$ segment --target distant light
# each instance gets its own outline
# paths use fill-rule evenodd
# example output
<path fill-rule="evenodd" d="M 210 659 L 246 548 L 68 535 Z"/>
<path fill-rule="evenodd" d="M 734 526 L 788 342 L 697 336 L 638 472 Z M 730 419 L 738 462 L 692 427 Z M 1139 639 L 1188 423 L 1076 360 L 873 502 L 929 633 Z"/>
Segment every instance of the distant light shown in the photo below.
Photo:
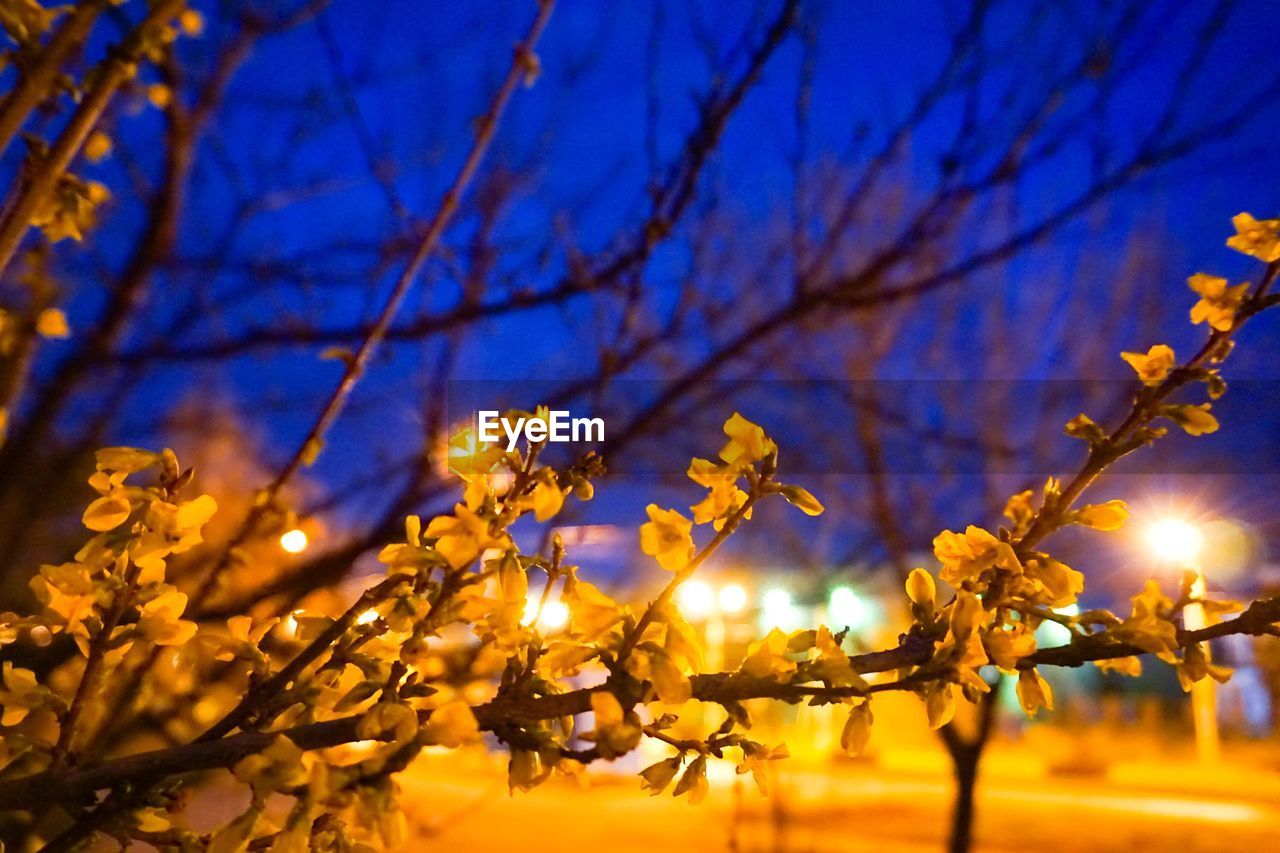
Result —
<path fill-rule="evenodd" d="M 828 619 L 834 629 L 848 628 L 855 631 L 864 628 L 871 621 L 872 613 L 871 605 L 849 586 L 837 586 L 831 590 L 828 603 Z"/>
<path fill-rule="evenodd" d="M 357 624 L 369 624 L 377 620 L 379 615 L 376 610 L 371 608 L 361 613 L 357 619 Z"/>
<path fill-rule="evenodd" d="M 1204 545 L 1204 536 L 1199 527 L 1185 520 L 1176 518 L 1167 518 L 1152 523 L 1146 530 L 1147 543 L 1158 558 L 1165 561 L 1186 564 L 1194 563 L 1199 557 Z"/>
<path fill-rule="evenodd" d="M 748 595 L 744 587 L 735 583 L 730 583 L 721 588 L 718 595 L 718 603 L 721 611 L 730 614 L 738 613 L 745 609 L 748 601 Z"/>
<path fill-rule="evenodd" d="M 562 628 L 568 623 L 570 615 L 569 607 L 563 602 L 558 600 L 548 600 L 545 605 L 541 604 L 541 593 L 535 594 L 531 593 L 527 599 L 522 618 L 522 624 L 526 626 L 533 626 L 536 619 L 538 628 L 545 630 L 554 630 Z M 541 614 L 538 613 L 541 605 Z"/>
<path fill-rule="evenodd" d="M 765 592 L 762 597 L 761 628 L 765 630 L 770 630 L 775 627 L 785 631 L 797 630 L 803 621 L 800 609 L 794 604 L 790 591 L 779 588 L 774 588 Z"/>
<path fill-rule="evenodd" d="M 545 629 L 554 630 L 562 628 L 568 623 L 570 615 L 569 607 L 563 602 L 559 601 L 550 601 L 543 607 L 541 616 L 538 624 Z"/>
<path fill-rule="evenodd" d="M 283 533 L 280 537 L 279 542 L 282 549 L 291 554 L 298 554 L 306 550 L 309 544 L 309 539 L 306 533 L 301 529 L 295 528 Z"/>
<path fill-rule="evenodd" d="M 712 614 L 715 609 L 716 601 L 716 596 L 710 585 L 702 581 L 696 580 L 688 580 L 676 589 L 677 606 L 685 617 L 691 619 L 704 619 Z"/>
<path fill-rule="evenodd" d="M 1045 648 L 1069 644 L 1073 637 L 1071 630 L 1066 626 L 1054 621 L 1046 620 L 1039 627 L 1036 632 L 1037 646 Z M 1065 616 L 1079 616 L 1079 604 L 1074 604 L 1052 609 L 1055 613 Z"/>

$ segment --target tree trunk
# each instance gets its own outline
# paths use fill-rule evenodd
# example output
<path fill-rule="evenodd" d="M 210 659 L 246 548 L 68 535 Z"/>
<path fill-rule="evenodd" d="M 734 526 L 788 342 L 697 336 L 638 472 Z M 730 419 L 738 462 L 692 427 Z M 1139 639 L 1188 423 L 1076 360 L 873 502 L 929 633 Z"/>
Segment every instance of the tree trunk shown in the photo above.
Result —
<path fill-rule="evenodd" d="M 954 777 L 956 786 L 952 812 L 952 820 L 948 848 L 951 853 L 968 853 L 971 847 L 975 809 L 974 798 L 977 779 L 977 772 L 983 746 L 966 744 L 952 754 Z"/>
<path fill-rule="evenodd" d="M 964 737 L 953 721 L 938 731 L 951 759 L 956 786 L 948 848 L 951 853 L 967 853 L 971 849 L 975 814 L 975 791 L 980 761 L 991 735 L 998 705 L 1001 679 L 998 675 L 990 685 L 990 689 L 980 700 L 976 730 L 971 738 Z"/>

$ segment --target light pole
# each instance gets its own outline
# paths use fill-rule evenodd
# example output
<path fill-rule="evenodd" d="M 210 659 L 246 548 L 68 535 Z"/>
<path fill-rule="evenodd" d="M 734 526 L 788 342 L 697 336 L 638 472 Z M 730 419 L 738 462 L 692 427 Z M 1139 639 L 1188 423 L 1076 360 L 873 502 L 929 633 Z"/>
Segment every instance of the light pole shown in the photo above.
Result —
<path fill-rule="evenodd" d="M 1190 632 L 1207 627 L 1206 613 L 1201 603 L 1206 593 L 1206 582 L 1200 558 L 1204 543 L 1203 533 L 1196 525 L 1183 519 L 1167 518 L 1152 524 L 1147 531 L 1148 543 L 1159 558 L 1193 572 L 1194 578 L 1190 592 L 1195 601 L 1183 609 L 1184 628 Z M 1205 677 L 1192 684 L 1190 692 L 1197 752 L 1200 761 L 1205 764 L 1217 763 L 1220 755 L 1220 742 L 1216 704 L 1216 686 L 1213 678 Z M 1209 643 L 1202 643 L 1202 650 L 1207 661 L 1210 654 Z"/>

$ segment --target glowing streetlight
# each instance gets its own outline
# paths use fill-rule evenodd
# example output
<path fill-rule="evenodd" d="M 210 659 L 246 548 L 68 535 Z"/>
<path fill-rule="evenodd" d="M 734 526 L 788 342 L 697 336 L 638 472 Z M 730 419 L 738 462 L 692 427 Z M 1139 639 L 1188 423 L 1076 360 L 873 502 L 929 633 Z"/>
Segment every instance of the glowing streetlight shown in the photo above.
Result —
<path fill-rule="evenodd" d="M 700 580 L 689 580 L 679 586 L 676 591 L 677 606 L 687 619 L 698 620 L 706 619 L 715 611 L 717 596 L 710 585 Z"/>
<path fill-rule="evenodd" d="M 800 608 L 795 605 L 791 594 L 788 590 L 781 588 L 773 588 L 764 593 L 761 600 L 761 627 L 767 631 L 775 627 L 785 631 L 797 630 L 803 620 Z"/>
<path fill-rule="evenodd" d="M 287 531 L 280 536 L 279 543 L 281 548 L 288 553 L 293 554 L 298 554 L 306 550 L 309 545 L 309 539 L 305 531 L 299 528 L 295 528 Z"/>
<path fill-rule="evenodd" d="M 548 630 L 558 630 L 567 625 L 570 617 L 569 607 L 563 601 L 550 601 L 543 607 L 541 616 L 538 621 L 540 626 Z"/>
<path fill-rule="evenodd" d="M 1204 547 L 1204 534 L 1200 527 L 1185 519 L 1170 517 L 1154 521 L 1146 530 L 1147 543 L 1158 559 L 1193 572 L 1195 576 L 1189 593 L 1195 600 L 1182 610 L 1185 630 L 1194 631 L 1206 627 L 1207 621 L 1203 605 L 1199 603 L 1206 594 L 1206 582 L 1200 558 Z M 1220 753 L 1220 742 L 1217 717 L 1215 684 L 1211 678 L 1205 677 L 1191 686 L 1191 697 L 1194 727 L 1198 756 L 1203 763 L 1216 763 Z M 1209 646 L 1206 642 L 1202 646 L 1205 657 L 1209 658 Z"/>
<path fill-rule="evenodd" d="M 379 615 L 376 609 L 370 609 L 363 611 L 357 618 L 357 624 L 363 625 L 372 623 L 377 620 Z"/>
<path fill-rule="evenodd" d="M 828 603 L 827 615 L 833 629 L 846 628 L 855 631 L 862 629 L 872 620 L 872 608 L 868 601 L 849 586 L 837 586 L 830 591 Z"/>
<path fill-rule="evenodd" d="M 1204 535 L 1200 528 L 1192 523 L 1183 519 L 1170 517 L 1156 521 L 1147 527 L 1146 534 L 1147 542 L 1156 556 L 1161 560 L 1186 566 L 1193 566 L 1197 564 L 1204 545 Z"/>
<path fill-rule="evenodd" d="M 530 593 L 527 599 L 523 614 L 522 623 L 527 626 L 535 626 L 540 629 L 550 631 L 561 629 L 568 623 L 570 616 L 570 610 L 565 603 L 557 599 L 548 600 L 544 605 L 541 601 L 541 593 L 536 594 Z"/>
<path fill-rule="evenodd" d="M 748 595 L 744 587 L 735 583 L 729 583 L 720 588 L 717 598 L 718 604 L 721 611 L 728 614 L 738 613 L 745 609 L 748 601 Z"/>

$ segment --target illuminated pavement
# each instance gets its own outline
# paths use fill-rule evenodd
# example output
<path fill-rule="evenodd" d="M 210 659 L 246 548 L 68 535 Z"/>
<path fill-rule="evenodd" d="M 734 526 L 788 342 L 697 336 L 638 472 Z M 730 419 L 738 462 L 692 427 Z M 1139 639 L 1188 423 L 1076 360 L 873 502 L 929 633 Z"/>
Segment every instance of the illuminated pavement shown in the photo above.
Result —
<path fill-rule="evenodd" d="M 722 773 L 707 802 L 696 808 L 667 796 L 652 799 L 639 791 L 638 779 L 605 777 L 587 791 L 560 779 L 529 794 L 507 797 L 503 782 L 480 768 L 432 758 L 401 778 L 404 798 L 419 839 L 412 847 L 475 850 L 561 851 L 565 849 L 799 851 L 894 850 L 940 850 L 948 816 L 950 786 L 944 776 L 889 772 L 866 766 L 835 766 L 825 771 L 792 768 L 781 775 L 780 797 L 765 800 L 749 782 L 737 784 Z M 1257 787 L 1251 796 L 1178 793 L 1081 778 L 1005 779 L 988 779 L 979 791 L 978 850 L 1001 851 L 1036 849 L 1096 851 L 1146 850 L 1215 851 L 1272 848 L 1280 832 L 1280 801 L 1274 797 L 1274 785 Z"/>

